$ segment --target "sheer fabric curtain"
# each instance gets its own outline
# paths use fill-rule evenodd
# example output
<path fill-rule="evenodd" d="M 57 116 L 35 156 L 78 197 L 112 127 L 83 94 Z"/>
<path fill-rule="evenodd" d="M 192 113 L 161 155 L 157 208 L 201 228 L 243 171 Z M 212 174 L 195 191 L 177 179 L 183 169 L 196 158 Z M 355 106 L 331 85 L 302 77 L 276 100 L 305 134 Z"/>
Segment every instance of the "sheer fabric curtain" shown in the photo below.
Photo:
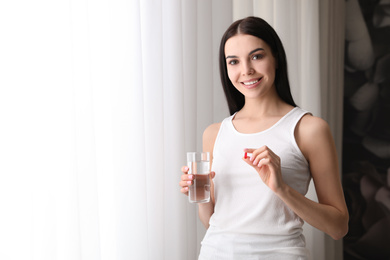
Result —
<path fill-rule="evenodd" d="M 196 210 L 179 191 L 180 167 L 185 164 L 185 151 L 202 150 L 202 132 L 207 125 L 228 115 L 220 84 L 216 57 L 220 37 L 232 20 L 232 4 L 225 1 L 135 0 L 83 0 L 35 1 L 17 0 L 0 4 L 0 33 L 2 37 L 0 52 L 0 117 L 1 123 L 0 162 L 0 258 L 23 260 L 83 259 L 167 259 L 171 260 L 196 259 L 204 229 L 198 221 Z"/>
<path fill-rule="evenodd" d="M 273 26 L 281 38 L 287 55 L 290 83 L 294 99 L 299 106 L 310 111 L 316 116 L 322 117 L 328 122 L 333 133 L 338 151 L 339 160 L 341 164 L 342 112 L 343 103 L 342 96 L 343 86 L 344 16 L 344 1 L 330 0 L 323 1 L 313 0 L 233 0 L 233 8 L 234 20 L 251 15 L 262 17 Z M 333 240 L 322 232 L 306 224 L 304 224 L 304 231 L 308 248 L 311 252 L 312 259 L 342 259 L 342 242 Z M 311 183 L 307 196 L 313 200 L 317 200 L 313 183 Z"/>
<path fill-rule="evenodd" d="M 216 61 L 218 41 L 225 27 L 231 23 L 231 8 L 222 1 L 142 1 L 138 1 L 132 10 L 140 10 L 133 13 L 131 21 L 134 39 L 132 51 L 136 61 L 132 66 L 133 77 L 140 80 L 132 84 L 131 117 L 132 122 L 139 122 L 130 129 L 134 154 L 130 156 L 132 171 L 136 174 L 130 188 L 139 191 L 134 193 L 129 202 L 123 201 L 138 211 L 129 211 L 128 219 L 132 220 L 128 235 L 135 241 L 131 244 L 135 247 L 128 253 L 140 251 L 138 244 L 141 236 L 143 243 L 142 259 L 195 259 L 198 253 L 198 246 L 204 232 L 197 217 L 195 205 L 190 205 L 186 197 L 179 193 L 178 181 L 181 174 L 180 169 L 185 163 L 185 151 L 202 150 L 201 138 L 204 128 L 227 113 L 227 107 L 222 107 L 224 102 L 218 82 L 219 80 Z"/>

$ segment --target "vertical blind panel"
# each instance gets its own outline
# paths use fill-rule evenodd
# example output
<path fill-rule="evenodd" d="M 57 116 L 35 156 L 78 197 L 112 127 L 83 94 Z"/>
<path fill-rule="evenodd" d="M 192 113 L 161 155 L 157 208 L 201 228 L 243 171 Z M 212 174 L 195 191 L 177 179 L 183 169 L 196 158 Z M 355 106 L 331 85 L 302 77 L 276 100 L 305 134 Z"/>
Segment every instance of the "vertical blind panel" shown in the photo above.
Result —
<path fill-rule="evenodd" d="M 240 19 L 245 17 L 254 15 L 254 10 L 253 8 L 254 0 L 233 0 L 233 19 L 236 20 Z"/>
<path fill-rule="evenodd" d="M 212 2 L 212 52 L 213 66 L 212 70 L 213 78 L 213 122 L 221 122 L 225 117 L 229 116 L 229 112 L 227 104 L 223 90 L 220 78 L 219 63 L 219 50 L 221 38 L 228 27 L 233 22 L 232 15 L 232 2 L 224 0 L 216 0 Z"/>
<path fill-rule="evenodd" d="M 115 204 L 111 202 L 115 201 L 114 193 L 115 189 L 114 183 L 113 150 L 112 108 L 111 103 L 111 88 L 107 87 L 111 85 L 110 78 L 111 55 L 110 50 L 110 31 L 111 27 L 110 18 L 110 4 L 108 0 L 88 1 L 88 15 L 89 21 L 88 25 L 90 37 L 90 63 L 93 104 L 93 115 L 96 151 L 95 150 L 96 162 L 96 169 L 98 209 L 98 227 L 100 254 L 100 259 L 116 258 L 116 240 L 115 231 L 116 227 L 115 216 Z"/>
<path fill-rule="evenodd" d="M 213 82 L 213 71 L 212 67 L 214 56 L 213 58 L 212 45 L 212 25 L 212 5 L 211 1 L 198 1 L 197 34 L 197 57 L 198 61 L 197 66 L 197 138 L 198 136 L 197 150 L 202 151 L 202 137 L 204 129 L 211 124 L 213 120 L 211 111 L 213 106 L 213 90 L 212 86 Z"/>
<path fill-rule="evenodd" d="M 260 17 L 265 20 L 266 20 L 272 27 L 274 23 L 274 1 L 254 0 L 253 0 L 254 4 L 253 2 L 254 15 Z"/>
<path fill-rule="evenodd" d="M 164 200 L 164 237 L 165 241 L 164 246 L 164 259 L 185 259 L 186 255 L 186 241 L 181 238 L 181 234 L 185 227 L 186 222 L 184 218 L 185 210 L 184 212 L 185 203 L 184 199 L 178 188 L 178 181 L 180 178 L 180 167 L 186 163 L 182 159 L 182 154 L 184 154 L 184 129 L 183 72 L 182 41 L 182 13 L 180 0 L 170 0 L 165 2 L 162 6 L 163 44 L 163 50 L 162 54 L 164 63 L 162 67 L 163 74 L 164 120 L 164 139 L 166 143 L 164 147 L 163 154 L 165 163 L 164 166 Z"/>
<path fill-rule="evenodd" d="M 144 89 L 143 105 L 144 109 L 145 131 L 145 154 L 143 154 L 145 166 L 146 190 L 145 197 L 138 198 L 147 204 L 147 229 L 143 231 L 148 233 L 148 238 L 147 247 L 148 249 L 148 259 L 160 259 L 164 253 L 165 230 L 164 219 L 165 206 L 164 202 L 165 194 L 164 181 L 165 183 L 164 168 L 166 163 L 164 149 L 167 144 L 164 138 L 164 90 L 163 81 L 165 76 L 162 68 L 166 66 L 163 54 L 163 31 L 162 8 L 162 1 L 140 1 L 141 9 L 140 13 L 141 17 L 142 53 L 141 59 L 143 63 L 143 82 L 140 86 L 135 80 L 134 84 L 138 87 Z"/>
<path fill-rule="evenodd" d="M 289 79 L 292 94 L 295 101 L 299 106 L 302 106 L 301 91 L 302 79 L 300 76 L 301 67 L 302 65 L 301 60 L 302 56 L 301 48 L 303 44 L 310 44 L 307 42 L 302 42 L 301 36 L 302 30 L 300 27 L 299 18 L 300 14 L 298 0 L 290 1 L 280 0 L 275 2 L 273 12 L 274 10 L 274 15 L 273 26 L 281 39 L 284 46 L 287 58 Z"/>
<path fill-rule="evenodd" d="M 196 73 L 198 61 L 197 56 L 197 19 L 198 15 L 197 4 L 197 0 L 181 1 L 182 15 L 182 46 L 183 68 L 183 94 L 184 132 L 184 153 L 179 155 L 178 156 L 183 164 L 186 164 L 186 152 L 196 151 L 197 147 L 197 143 L 200 138 L 197 134 L 197 78 L 197 73 Z M 187 253 L 184 259 L 196 259 L 198 254 L 197 247 L 198 242 L 197 231 L 198 215 L 197 217 L 196 205 L 188 203 L 187 196 L 181 196 L 185 203 L 184 209 L 186 214 L 182 216 L 186 219 L 185 227 L 182 233 L 186 242 Z"/>
<path fill-rule="evenodd" d="M 115 218 L 115 245 L 116 259 L 131 259 L 132 253 L 135 249 L 133 243 L 137 241 L 145 242 L 143 235 L 145 232 L 139 237 L 132 240 L 132 236 L 137 236 L 139 231 L 131 229 L 134 222 L 128 220 L 132 218 L 132 214 L 137 214 L 137 211 L 133 209 L 137 202 L 131 203 L 140 196 L 136 194 L 139 190 L 131 185 L 137 186 L 137 172 L 143 169 L 137 165 L 132 166 L 138 159 L 131 157 L 138 153 L 142 153 L 143 147 L 137 147 L 130 134 L 135 125 L 139 128 L 142 123 L 138 124 L 133 124 L 137 118 L 130 112 L 137 111 L 143 116 L 142 110 L 137 102 L 132 99 L 132 89 L 140 89 L 133 85 L 136 81 L 139 87 L 142 83 L 142 79 L 138 75 L 138 81 L 135 76 L 140 74 L 140 63 L 135 62 L 140 49 L 139 44 L 133 41 L 134 37 L 138 37 L 139 33 L 135 26 L 139 20 L 137 3 L 133 1 L 119 0 L 111 0 L 110 10 L 110 86 L 112 114 L 112 139 L 114 182 L 115 191 L 113 195 L 115 199 L 111 203 L 116 206 L 114 210 Z M 145 245 L 137 244 L 137 250 L 143 250 Z M 134 102 L 137 109 L 131 109 Z M 141 218 L 144 217 L 143 212 L 139 212 Z M 141 226 L 143 222 L 135 224 Z M 141 92 L 138 98 L 143 97 Z M 142 228 L 146 228 L 144 224 Z"/>
<path fill-rule="evenodd" d="M 142 22 L 144 10 L 142 4 L 143 1 L 133 1 L 130 7 L 131 18 L 130 23 L 130 30 L 132 38 L 132 47 L 130 59 L 132 60 L 130 72 L 131 79 L 130 90 L 131 106 L 130 110 L 131 126 L 129 134 L 131 146 L 129 157 L 127 160 L 128 171 L 124 172 L 123 178 L 126 182 L 121 187 L 124 197 L 121 198 L 125 207 L 129 207 L 129 218 L 122 220 L 124 225 L 130 225 L 128 230 L 130 237 L 127 241 L 127 248 L 126 255 L 133 259 L 148 259 L 148 244 L 147 205 L 146 201 L 147 191 L 147 178 L 145 162 L 146 162 L 146 147 L 145 139 L 147 132 L 147 128 L 145 114 L 146 107 L 144 102 L 146 91 L 143 74 L 145 69 L 145 60 L 142 59 L 143 49 L 143 33 Z"/>
<path fill-rule="evenodd" d="M 76 134 L 75 139 L 76 143 L 75 160 L 78 188 L 78 207 L 80 222 L 80 237 L 83 248 L 81 251 L 81 258 L 85 258 L 89 255 L 100 259 L 99 247 L 98 216 L 98 209 L 96 165 L 96 137 L 94 131 L 95 127 L 94 116 L 93 83 L 90 79 L 94 72 L 91 68 L 90 54 L 91 48 L 91 37 L 89 25 L 90 21 L 85 14 L 88 13 L 88 1 L 71 1 L 71 21 L 73 28 L 72 42 L 73 76 L 73 84 L 75 108 L 75 120 Z"/>
<path fill-rule="evenodd" d="M 197 130 L 196 123 L 197 113 L 196 109 L 197 105 L 197 66 L 198 62 L 197 56 L 198 52 L 197 35 L 197 19 L 198 19 L 197 2 L 199 1 L 193 0 L 182 1 L 181 5 L 182 9 L 182 40 L 183 44 L 182 48 L 183 66 L 183 97 L 184 107 L 185 147 L 185 151 L 195 151 L 196 149 L 198 137 L 197 136 Z M 183 160 L 186 160 L 185 155 L 181 155 Z"/>
<path fill-rule="evenodd" d="M 321 108 L 320 85 L 320 60 L 319 37 L 319 5 L 318 1 L 304 0 L 300 6 L 300 13 L 306 15 L 300 15 L 299 28 L 301 28 L 300 34 L 301 42 L 301 69 L 300 67 L 301 87 L 302 107 L 310 110 L 315 116 L 322 116 Z M 310 73 L 306 72 L 310 71 Z"/>

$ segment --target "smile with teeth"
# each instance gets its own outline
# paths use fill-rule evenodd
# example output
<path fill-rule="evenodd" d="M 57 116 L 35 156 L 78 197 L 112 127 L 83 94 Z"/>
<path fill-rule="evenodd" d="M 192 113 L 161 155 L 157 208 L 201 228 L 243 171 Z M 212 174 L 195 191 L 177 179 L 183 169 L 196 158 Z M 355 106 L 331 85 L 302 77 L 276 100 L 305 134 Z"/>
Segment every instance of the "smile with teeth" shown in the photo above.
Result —
<path fill-rule="evenodd" d="M 250 85 L 254 84 L 258 82 L 258 80 L 253 80 L 255 81 L 247 82 L 243 82 L 244 85 Z"/>
<path fill-rule="evenodd" d="M 262 78 L 258 79 L 246 82 L 243 82 L 241 83 L 245 85 L 248 86 L 252 85 L 256 83 L 260 80 L 262 80 L 260 79 Z"/>

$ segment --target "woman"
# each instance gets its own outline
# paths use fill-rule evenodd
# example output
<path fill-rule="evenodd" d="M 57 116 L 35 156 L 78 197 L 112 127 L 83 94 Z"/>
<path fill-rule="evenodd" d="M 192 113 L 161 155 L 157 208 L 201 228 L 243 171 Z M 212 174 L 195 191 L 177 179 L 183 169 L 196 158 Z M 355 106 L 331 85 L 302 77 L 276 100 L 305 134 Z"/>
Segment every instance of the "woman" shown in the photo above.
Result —
<path fill-rule="evenodd" d="M 335 239 L 341 239 L 348 231 L 348 213 L 343 194 L 339 173 L 335 146 L 327 123 L 296 106 L 291 95 L 287 73 L 286 57 L 281 41 L 272 27 L 260 18 L 249 17 L 233 23 L 224 34 L 221 41 L 219 58 L 221 78 L 231 115 L 220 123 L 210 125 L 204 132 L 203 139 L 204 150 L 210 153 L 212 160 L 212 198 L 210 202 L 199 204 L 199 217 L 208 230 L 203 240 L 199 259 L 308 259 L 308 254 L 302 232 L 303 221 L 326 233 Z M 189 168 L 183 166 L 180 184 L 182 193 L 188 194 L 188 188 L 192 183 L 194 176 L 187 173 Z M 319 203 L 310 200 L 305 197 L 311 177 L 313 178 Z"/>

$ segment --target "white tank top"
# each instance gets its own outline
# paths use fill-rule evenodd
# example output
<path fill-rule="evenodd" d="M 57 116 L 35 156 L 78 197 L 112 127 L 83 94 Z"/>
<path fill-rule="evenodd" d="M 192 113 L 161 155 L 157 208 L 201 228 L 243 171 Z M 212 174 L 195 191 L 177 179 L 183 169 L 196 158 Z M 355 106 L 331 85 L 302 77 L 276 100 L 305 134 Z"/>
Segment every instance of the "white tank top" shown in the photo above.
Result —
<path fill-rule="evenodd" d="M 199 259 L 294 259 L 307 259 L 308 253 L 305 246 L 305 242 L 302 232 L 303 220 L 284 204 L 263 182 L 254 168 L 250 166 L 242 160 L 244 148 L 259 148 L 266 145 L 281 158 L 281 168 L 283 179 L 288 185 L 303 195 L 306 194 L 311 177 L 308 163 L 299 148 L 295 140 L 294 131 L 298 122 L 307 112 L 298 107 L 295 107 L 270 128 L 261 132 L 250 134 L 244 134 L 237 131 L 232 123 L 233 115 L 223 120 L 214 145 L 212 169 L 216 174 L 214 181 L 215 208 L 210 220 L 210 226 L 202 242 L 202 247 Z"/>

